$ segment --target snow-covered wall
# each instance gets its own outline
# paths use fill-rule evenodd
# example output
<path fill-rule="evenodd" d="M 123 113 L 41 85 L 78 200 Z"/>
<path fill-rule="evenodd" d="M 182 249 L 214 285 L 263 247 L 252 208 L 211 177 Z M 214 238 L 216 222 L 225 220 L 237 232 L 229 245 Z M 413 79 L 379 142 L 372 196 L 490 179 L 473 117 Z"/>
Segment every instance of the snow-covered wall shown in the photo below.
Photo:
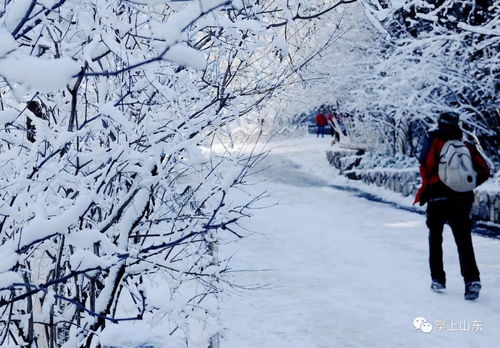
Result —
<path fill-rule="evenodd" d="M 327 158 L 331 165 L 338 169 L 340 174 L 354 180 L 360 180 L 368 184 L 374 184 L 402 194 L 404 196 L 409 196 L 415 194 L 421 182 L 418 170 L 418 167 L 398 168 L 388 168 L 382 167 L 368 168 L 361 168 L 362 159 L 367 156 L 361 151 L 345 149 L 336 149 L 327 151 Z M 472 216 L 474 220 L 490 222 L 500 225 L 500 191 L 488 187 L 474 190 L 475 198 L 472 210 Z"/>

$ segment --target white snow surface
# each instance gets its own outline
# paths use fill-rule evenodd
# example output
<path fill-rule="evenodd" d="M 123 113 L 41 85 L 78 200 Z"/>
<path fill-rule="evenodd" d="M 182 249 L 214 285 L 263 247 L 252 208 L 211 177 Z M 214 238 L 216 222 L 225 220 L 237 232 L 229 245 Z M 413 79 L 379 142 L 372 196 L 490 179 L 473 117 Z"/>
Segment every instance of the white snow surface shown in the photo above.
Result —
<path fill-rule="evenodd" d="M 17 48 L 18 44 L 17 43 L 9 32 L 7 32 L 4 28 L 0 28 L 0 41 L 3 45 L 0 45 L 0 58 L 2 58 L 11 51 L 13 51 Z"/>
<path fill-rule="evenodd" d="M 463 299 L 463 283 L 460 273 L 457 253 L 451 232 L 447 226 L 444 233 L 444 262 L 447 273 L 447 291 L 441 295 L 430 291 L 427 234 L 424 216 L 357 197 L 352 193 L 334 189 L 330 185 L 345 182 L 326 161 L 325 151 L 329 148 L 331 139 L 306 138 L 272 143 L 273 150 L 267 160 L 272 167 L 254 178 L 258 184 L 248 189 L 256 192 L 268 190 L 273 197 L 261 205 L 278 200 L 278 205 L 265 209 L 256 209 L 253 216 L 243 226 L 251 231 L 246 239 L 220 246 L 224 256 L 233 256 L 231 267 L 235 271 L 230 278 L 234 284 L 255 289 L 228 288 L 222 297 L 222 321 L 226 327 L 220 347 L 254 348 L 413 347 L 494 347 L 500 339 L 500 300 L 500 263 L 498 256 L 500 241 L 473 235 L 473 241 L 483 286 L 480 298 L 472 303 Z M 432 333 L 424 333 L 414 328 L 413 319 L 423 317 L 435 327 Z M 472 325 L 474 321 L 479 321 L 480 331 L 448 331 L 462 325 Z M 439 332 L 435 321 L 445 321 L 446 328 Z M 411 204 L 411 199 L 400 196 L 397 202 Z"/>
<path fill-rule="evenodd" d="M 19 83 L 28 88 L 41 92 L 54 92 L 64 88 L 79 71 L 80 67 L 77 62 L 69 58 L 49 59 L 34 57 L 15 52 L 0 60 L 0 75 L 6 79 L 11 83 Z"/>
<path fill-rule="evenodd" d="M 172 62 L 182 65 L 190 67 L 201 70 L 205 68 L 206 64 L 206 61 L 203 54 L 199 51 L 190 47 L 183 43 L 179 43 L 171 47 L 168 51 L 163 58 Z"/>
<path fill-rule="evenodd" d="M 15 121 L 19 115 L 19 112 L 13 109 L 10 109 L 6 110 L 0 111 L 0 123 L 1 125 L 5 125 L 7 124 Z"/>

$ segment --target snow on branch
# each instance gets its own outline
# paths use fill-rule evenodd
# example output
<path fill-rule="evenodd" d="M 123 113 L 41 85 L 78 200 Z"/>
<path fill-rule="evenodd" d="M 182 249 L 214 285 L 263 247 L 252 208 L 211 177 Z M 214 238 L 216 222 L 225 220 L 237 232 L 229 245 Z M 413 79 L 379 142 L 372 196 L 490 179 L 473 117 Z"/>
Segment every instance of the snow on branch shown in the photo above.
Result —
<path fill-rule="evenodd" d="M 50 1 L 6 0 L 0 20 L 0 182 L 2 189 L 0 196 L 0 310 L 0 346 L 21 345 L 27 342 L 37 347 L 88 347 L 129 344 L 126 334 L 111 342 L 105 341 L 130 321 L 141 321 L 142 325 L 161 328 L 161 341 L 153 343 L 163 347 L 166 340 L 205 348 L 218 337 L 220 322 L 217 309 L 228 260 L 221 260 L 218 251 L 220 238 L 243 238 L 237 222 L 248 214 L 256 198 L 243 194 L 239 187 L 245 184 L 252 167 L 262 159 L 262 153 L 220 152 L 207 151 L 218 136 L 231 136 L 228 131 L 243 116 L 251 113 L 289 85 L 333 40 L 331 33 L 319 46 L 310 41 L 319 24 L 350 1 L 252 1 L 248 0 L 156 1 L 59 0 Z M 140 334 L 133 339 L 151 341 Z"/>

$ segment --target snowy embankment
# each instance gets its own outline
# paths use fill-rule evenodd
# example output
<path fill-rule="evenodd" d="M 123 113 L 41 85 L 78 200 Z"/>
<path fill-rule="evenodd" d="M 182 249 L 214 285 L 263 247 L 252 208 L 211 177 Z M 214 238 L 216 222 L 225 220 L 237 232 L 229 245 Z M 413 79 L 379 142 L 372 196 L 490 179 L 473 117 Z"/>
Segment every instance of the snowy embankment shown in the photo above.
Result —
<path fill-rule="evenodd" d="M 267 209 L 257 209 L 244 227 L 254 232 L 241 241 L 220 246 L 225 256 L 233 256 L 231 279 L 236 285 L 254 289 L 228 288 L 223 297 L 223 322 L 226 327 L 221 347 L 255 348 L 412 347 L 492 347 L 500 338 L 500 303 L 497 297 L 500 292 L 500 265 L 498 261 L 500 241 L 477 236 L 473 237 L 484 289 L 476 302 L 463 301 L 463 288 L 455 245 L 450 230 L 446 229 L 444 239 L 444 260 L 448 278 L 448 289 L 444 295 L 431 292 L 427 261 L 427 234 L 423 215 L 359 198 L 355 194 L 333 188 L 347 182 L 346 178 L 335 177 L 335 169 L 326 162 L 324 153 L 329 146 L 330 139 L 317 139 L 313 137 L 270 144 L 273 149 L 266 163 L 272 166 L 255 177 L 257 184 L 248 189 L 257 192 L 266 190 L 273 195 L 263 205 L 276 201 L 280 203 Z M 423 317 L 434 326 L 433 332 L 427 334 L 415 329 L 412 324 L 416 317 Z M 399 196 L 397 203 L 411 207 L 411 198 Z M 397 194 L 387 193 L 395 198 Z"/>

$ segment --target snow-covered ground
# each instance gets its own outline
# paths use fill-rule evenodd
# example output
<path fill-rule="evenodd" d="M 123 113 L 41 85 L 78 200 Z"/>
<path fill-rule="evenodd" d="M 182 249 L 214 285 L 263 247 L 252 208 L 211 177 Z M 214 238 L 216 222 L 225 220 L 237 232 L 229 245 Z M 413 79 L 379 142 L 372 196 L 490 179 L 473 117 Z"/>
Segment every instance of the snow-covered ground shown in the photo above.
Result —
<path fill-rule="evenodd" d="M 427 233 L 423 215 L 401 210 L 385 204 L 372 202 L 329 186 L 342 184 L 346 179 L 335 177 L 335 171 L 326 161 L 325 152 L 331 140 L 308 137 L 299 140 L 275 142 L 267 163 L 273 165 L 256 179 L 267 178 L 250 189 L 256 192 L 267 190 L 279 204 L 267 209 L 254 210 L 254 215 L 244 226 L 253 232 L 244 240 L 222 246 L 221 251 L 227 256 L 233 255 L 231 268 L 244 271 L 231 273 L 231 280 L 237 285 L 254 289 L 229 288 L 224 295 L 222 320 L 226 328 L 221 347 L 240 348 L 420 347 L 495 347 L 500 340 L 500 241 L 474 235 L 473 240 L 483 285 L 480 298 L 475 303 L 463 300 L 463 283 L 459 271 L 458 258 L 451 231 L 446 229 L 444 239 L 445 266 L 448 280 L 448 289 L 443 295 L 431 292 L 427 258 Z M 435 327 L 431 333 L 424 333 L 413 327 L 415 317 L 423 317 Z M 399 202 L 410 204 L 410 200 L 400 197 Z"/>

